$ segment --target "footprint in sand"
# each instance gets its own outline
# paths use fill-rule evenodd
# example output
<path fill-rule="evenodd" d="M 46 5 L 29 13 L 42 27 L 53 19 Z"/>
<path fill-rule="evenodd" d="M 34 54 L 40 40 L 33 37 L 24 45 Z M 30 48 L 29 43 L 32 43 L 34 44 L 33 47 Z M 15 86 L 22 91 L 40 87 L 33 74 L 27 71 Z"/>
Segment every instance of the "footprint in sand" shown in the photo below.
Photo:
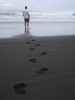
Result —
<path fill-rule="evenodd" d="M 40 46 L 40 44 L 34 44 L 34 47 L 28 48 L 31 50 L 29 51 L 34 51 L 35 49 L 37 47 Z M 35 46 L 36 46 L 36 47 L 35 47 Z"/>
<path fill-rule="evenodd" d="M 32 41 L 37 41 L 33 39 L 32 39 Z"/>
<path fill-rule="evenodd" d="M 45 74 L 46 71 L 47 73 L 48 69 L 47 67 L 42 67 L 44 68 L 40 68 L 40 69 L 35 71 L 36 74 Z"/>
<path fill-rule="evenodd" d="M 46 54 L 48 53 L 44 51 L 40 53 L 40 56 L 48 55 Z"/>
<path fill-rule="evenodd" d="M 27 40 L 26 44 L 30 44 L 32 42 L 28 41 Z M 34 39 L 30 40 L 33 41 L 33 42 L 37 40 L 32 40 Z"/>
<path fill-rule="evenodd" d="M 25 95 L 26 93 L 26 89 L 28 85 L 24 83 L 18 83 L 14 84 L 13 88 L 15 93 L 19 95 Z"/>
<path fill-rule="evenodd" d="M 28 49 L 30 49 L 30 51 L 34 51 L 35 49 L 36 48 L 32 47 Z"/>
<path fill-rule="evenodd" d="M 37 47 L 41 45 L 38 43 L 34 45 Z"/>
<path fill-rule="evenodd" d="M 25 95 L 26 94 L 26 90 L 24 89 L 20 89 L 13 91 L 18 95 Z"/>
<path fill-rule="evenodd" d="M 26 41 L 26 44 L 30 44 L 32 43 L 28 41 L 27 43 Z"/>
<path fill-rule="evenodd" d="M 35 58 L 30 58 L 29 61 L 33 63 L 37 63 L 37 59 Z"/>

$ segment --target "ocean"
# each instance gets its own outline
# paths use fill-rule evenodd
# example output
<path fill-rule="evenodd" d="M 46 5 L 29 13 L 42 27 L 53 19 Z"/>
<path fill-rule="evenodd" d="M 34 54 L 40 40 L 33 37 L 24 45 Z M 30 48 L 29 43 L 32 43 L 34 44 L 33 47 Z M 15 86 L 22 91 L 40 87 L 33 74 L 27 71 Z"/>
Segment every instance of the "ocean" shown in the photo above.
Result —
<path fill-rule="evenodd" d="M 57 15 L 52 14 L 54 15 L 44 14 L 38 14 L 34 15 L 31 15 L 30 26 L 30 34 L 34 35 L 35 36 L 55 36 L 70 35 L 75 35 L 75 18 L 74 16 L 61 14 L 62 15 L 58 14 L 59 15 L 55 14 Z M 24 23 L 23 16 L 19 15 L 15 16 L 12 15 L 8 16 L 4 15 L 0 15 L 0 38 L 9 38 L 14 36 L 19 35 L 24 33 Z"/>

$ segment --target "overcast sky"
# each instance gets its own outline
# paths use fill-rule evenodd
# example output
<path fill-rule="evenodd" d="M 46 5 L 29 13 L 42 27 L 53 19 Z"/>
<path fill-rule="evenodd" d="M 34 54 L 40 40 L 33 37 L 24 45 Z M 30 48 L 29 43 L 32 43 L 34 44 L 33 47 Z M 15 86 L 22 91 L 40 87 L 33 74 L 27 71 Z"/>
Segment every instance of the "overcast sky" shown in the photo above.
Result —
<path fill-rule="evenodd" d="M 47 11 L 61 11 L 59 10 L 66 11 L 74 11 L 75 9 L 75 0 L 26 0 L 27 1 L 26 4 L 29 5 L 30 10 L 34 10 Z M 0 9 L 22 9 L 23 10 L 24 9 L 25 1 L 25 0 L 0 0 Z"/>

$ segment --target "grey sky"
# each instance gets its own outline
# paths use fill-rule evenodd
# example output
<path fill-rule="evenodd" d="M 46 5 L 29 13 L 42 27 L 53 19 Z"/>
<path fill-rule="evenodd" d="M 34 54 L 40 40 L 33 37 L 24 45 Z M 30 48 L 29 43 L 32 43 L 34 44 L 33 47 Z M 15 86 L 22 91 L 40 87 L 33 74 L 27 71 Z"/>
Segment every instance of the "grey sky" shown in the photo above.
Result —
<path fill-rule="evenodd" d="M 75 0 L 26 0 L 27 1 L 27 5 L 29 5 L 29 7 L 31 10 L 35 10 L 48 11 L 61 11 L 59 10 L 68 11 L 74 11 L 75 9 Z M 24 9 L 24 7 L 25 1 L 24 3 L 25 0 L 0 0 L 0 9 Z"/>

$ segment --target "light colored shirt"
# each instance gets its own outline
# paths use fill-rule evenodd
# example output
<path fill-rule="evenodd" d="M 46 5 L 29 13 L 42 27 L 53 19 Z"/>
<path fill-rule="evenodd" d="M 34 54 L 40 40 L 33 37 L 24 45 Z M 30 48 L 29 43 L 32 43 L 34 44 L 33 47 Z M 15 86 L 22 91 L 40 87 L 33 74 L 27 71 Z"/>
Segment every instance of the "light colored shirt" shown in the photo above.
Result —
<path fill-rule="evenodd" d="M 23 11 L 24 20 L 25 19 L 29 19 L 30 17 L 29 12 L 27 10 Z"/>

